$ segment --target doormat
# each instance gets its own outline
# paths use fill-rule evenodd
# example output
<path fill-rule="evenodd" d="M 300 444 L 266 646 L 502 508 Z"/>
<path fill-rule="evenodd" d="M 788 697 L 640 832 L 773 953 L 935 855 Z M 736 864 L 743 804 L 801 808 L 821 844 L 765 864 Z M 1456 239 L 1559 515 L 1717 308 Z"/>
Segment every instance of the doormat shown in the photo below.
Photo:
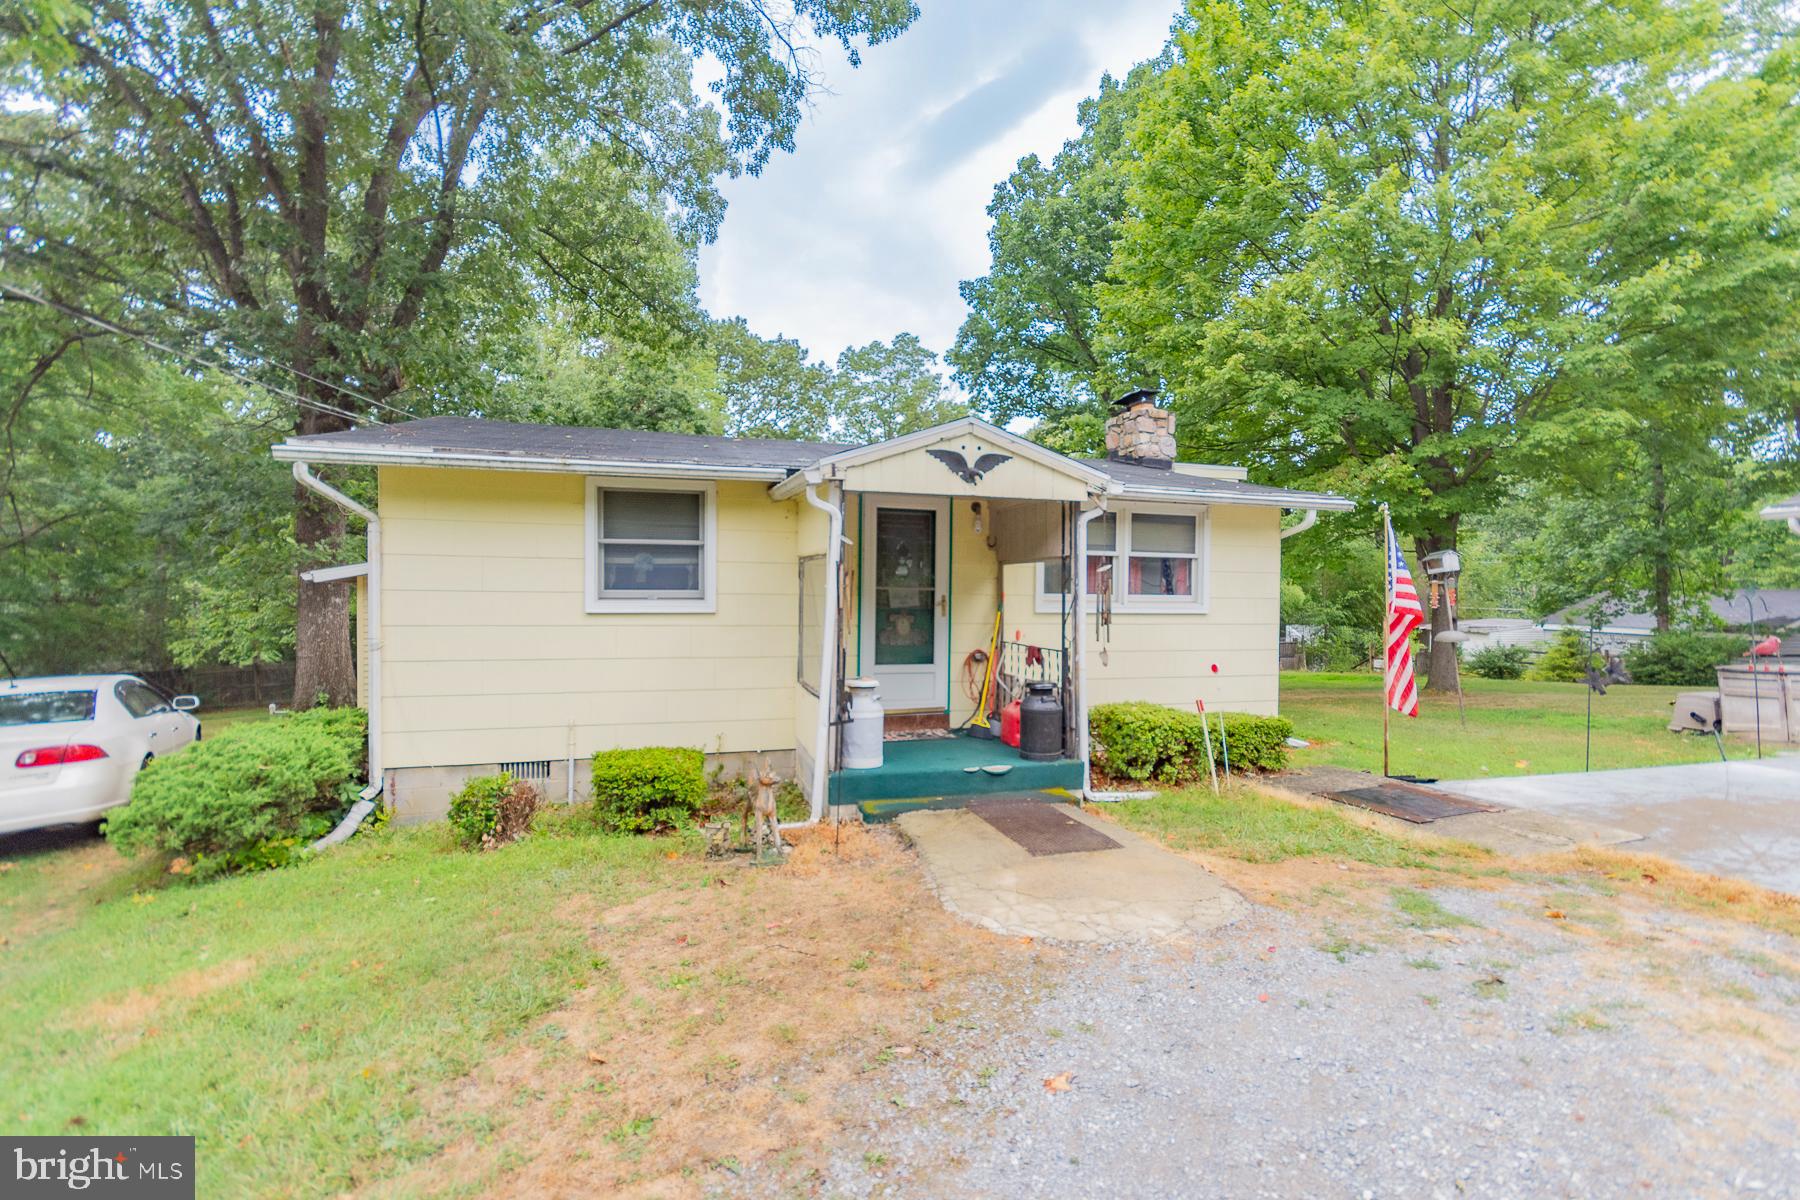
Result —
<path fill-rule="evenodd" d="M 1102 832 L 1070 816 L 1068 806 L 1026 794 L 1008 796 L 992 796 L 968 802 L 967 809 L 1035 857 L 1120 848 L 1119 843 Z"/>
<path fill-rule="evenodd" d="M 883 742 L 919 741 L 926 740 L 945 740 L 953 738 L 957 735 L 948 729 L 900 729 L 884 731 Z"/>
<path fill-rule="evenodd" d="M 1415 823 L 1428 823 L 1439 819 L 1479 812 L 1501 811 L 1499 806 L 1488 805 L 1436 789 L 1423 787 L 1390 779 L 1374 786 L 1322 793 L 1326 798 Z"/>

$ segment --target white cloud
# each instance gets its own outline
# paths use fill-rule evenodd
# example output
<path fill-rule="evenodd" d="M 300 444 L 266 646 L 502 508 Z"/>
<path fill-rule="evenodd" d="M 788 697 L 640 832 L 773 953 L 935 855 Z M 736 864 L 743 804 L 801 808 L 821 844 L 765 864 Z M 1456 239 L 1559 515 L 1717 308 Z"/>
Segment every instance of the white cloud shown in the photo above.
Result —
<path fill-rule="evenodd" d="M 822 58 L 826 87 L 797 133 L 795 153 L 774 157 L 762 175 L 726 182 L 729 209 L 719 239 L 701 254 L 701 299 L 715 316 L 744 316 L 759 335 L 796 337 L 818 357 L 834 358 L 841 349 L 910 330 L 940 354 L 950 345 L 965 313 L 956 284 L 987 269 L 987 206 L 993 188 L 1025 153 L 1052 154 L 1076 131 L 1075 109 L 1107 70 L 1118 75 L 1160 50 L 1175 10 L 1170 0 L 1123 0 L 1101 7 L 1084 0 L 1043 0 L 1030 6 L 993 0 L 927 0 L 917 23 L 896 41 L 869 50 L 856 70 L 832 52 Z"/>

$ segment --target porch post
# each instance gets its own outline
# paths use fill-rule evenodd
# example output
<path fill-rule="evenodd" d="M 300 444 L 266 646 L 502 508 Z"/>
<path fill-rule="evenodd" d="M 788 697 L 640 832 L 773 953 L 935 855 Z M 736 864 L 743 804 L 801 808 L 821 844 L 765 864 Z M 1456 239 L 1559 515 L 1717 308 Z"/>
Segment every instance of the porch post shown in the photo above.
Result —
<path fill-rule="evenodd" d="M 844 542 L 843 488 L 841 482 L 833 481 L 827 487 L 828 500 L 819 498 L 810 480 L 801 494 L 809 505 L 826 513 L 828 518 L 828 538 L 824 565 L 826 572 L 818 705 L 809 824 L 816 824 L 823 818 L 829 784 L 831 723 L 840 684 L 839 676 L 838 615 L 841 602 L 842 549 Z"/>
<path fill-rule="evenodd" d="M 1104 496 L 1096 495 L 1090 497 L 1094 506 L 1082 512 L 1076 522 L 1075 553 L 1070 572 L 1074 580 L 1073 673 L 1074 706 L 1077 728 L 1077 747 L 1082 766 L 1082 793 L 1084 800 L 1091 790 L 1091 775 L 1087 713 L 1088 699 L 1085 676 L 1086 579 L 1087 537 L 1089 523 L 1105 513 Z"/>

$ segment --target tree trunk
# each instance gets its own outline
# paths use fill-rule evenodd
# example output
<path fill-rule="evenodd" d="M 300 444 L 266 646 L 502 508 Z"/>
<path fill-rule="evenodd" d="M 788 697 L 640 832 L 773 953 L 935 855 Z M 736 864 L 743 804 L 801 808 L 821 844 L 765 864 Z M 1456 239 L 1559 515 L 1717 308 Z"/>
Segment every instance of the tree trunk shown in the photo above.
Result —
<path fill-rule="evenodd" d="M 322 703 L 338 707 L 357 703 L 350 629 L 350 595 L 348 582 L 310 583 L 297 579 L 296 646 L 293 706 L 299 710 Z M 294 529 L 303 569 L 333 565 L 346 528 L 346 514 L 329 500 L 296 483 Z M 295 426 L 299 435 L 340 431 L 350 423 L 337 414 L 303 406 Z"/>
<path fill-rule="evenodd" d="M 349 586 L 347 582 L 311 583 L 300 580 L 296 616 L 296 662 L 293 705 L 298 710 L 322 703 L 335 706 L 355 704 L 356 695 L 349 629 Z M 296 484 L 295 537 L 302 550 L 302 568 L 331 565 L 331 549 L 339 544 L 345 531 L 345 516 L 336 506 Z"/>
<path fill-rule="evenodd" d="M 1430 694 L 1449 695 L 1458 691 L 1459 658 L 1456 643 L 1439 640 L 1438 635 L 1451 629 L 1451 613 L 1446 592 L 1436 608 L 1428 608 L 1428 626 L 1432 633 L 1430 647 L 1426 655 L 1427 683 L 1423 690 Z M 1453 529 L 1449 534 L 1417 539 L 1415 543 L 1414 582 L 1422 602 L 1429 605 L 1431 590 L 1430 577 L 1425 573 L 1424 556 L 1436 551 L 1455 548 L 1456 536 Z"/>
<path fill-rule="evenodd" d="M 1651 605 L 1657 632 L 1668 631 L 1672 622 L 1672 593 L 1673 587 L 1671 559 L 1672 553 L 1669 542 L 1667 482 L 1662 458 L 1653 452 L 1650 480 L 1652 526 L 1654 530 L 1652 556 Z"/>

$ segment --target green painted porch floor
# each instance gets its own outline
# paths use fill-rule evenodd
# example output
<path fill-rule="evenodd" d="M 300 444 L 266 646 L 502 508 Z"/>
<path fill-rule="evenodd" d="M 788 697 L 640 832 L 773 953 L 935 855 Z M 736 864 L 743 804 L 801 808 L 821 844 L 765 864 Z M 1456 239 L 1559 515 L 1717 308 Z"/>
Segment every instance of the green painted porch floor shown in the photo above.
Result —
<path fill-rule="evenodd" d="M 833 804 L 857 804 L 865 820 L 879 822 L 891 820 L 903 812 L 920 809 L 961 808 L 968 798 L 1059 789 L 1079 791 L 1083 778 L 1079 759 L 1062 759 L 1046 762 L 1026 761 L 1013 749 L 996 740 L 961 737 L 886 742 L 881 768 L 836 771 L 831 781 Z M 1000 776 L 964 768 L 1006 763 L 1014 769 Z"/>

